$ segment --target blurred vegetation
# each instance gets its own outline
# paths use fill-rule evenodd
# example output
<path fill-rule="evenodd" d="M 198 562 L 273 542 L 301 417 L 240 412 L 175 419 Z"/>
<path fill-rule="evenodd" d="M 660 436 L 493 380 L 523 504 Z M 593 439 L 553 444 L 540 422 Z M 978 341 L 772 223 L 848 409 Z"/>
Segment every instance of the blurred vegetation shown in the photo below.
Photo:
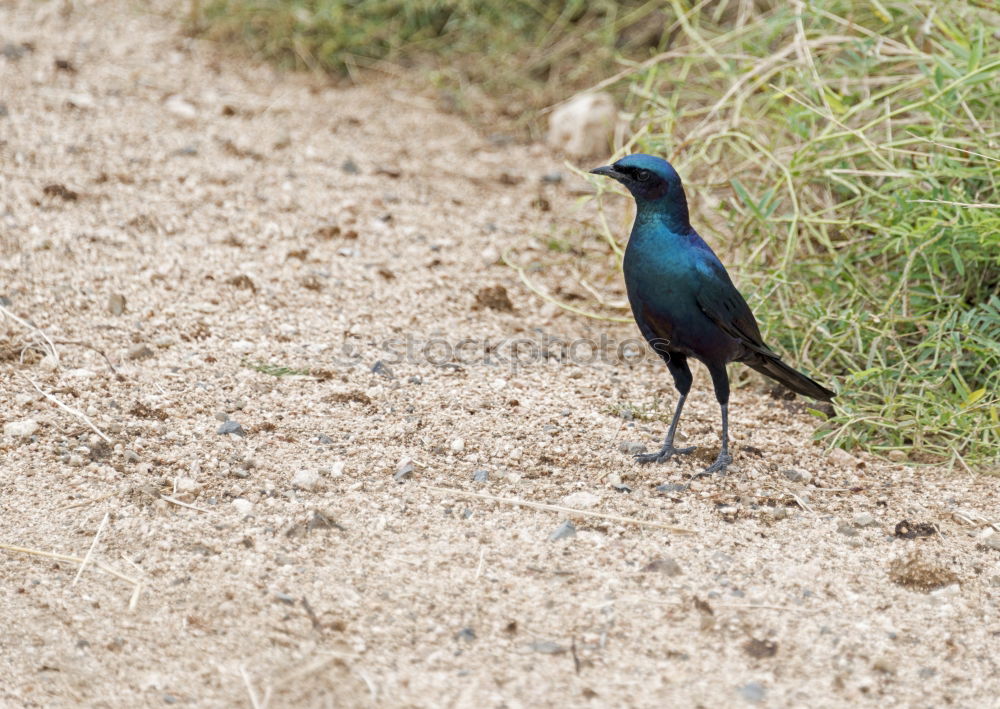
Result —
<path fill-rule="evenodd" d="M 633 136 L 619 153 L 641 151 L 664 155 L 685 175 L 696 224 L 728 263 L 762 321 L 766 337 L 790 361 L 839 389 L 835 417 L 820 424 L 816 435 L 841 448 L 860 446 L 885 454 L 898 449 L 911 461 L 942 461 L 995 468 L 1000 454 L 1000 55 L 1000 14 L 973 0 L 866 0 L 647 2 L 467 2 L 212 0 L 193 10 L 193 25 L 210 37 L 237 39 L 278 62 L 340 72 L 386 60 L 401 63 L 431 57 L 430 74 L 443 85 L 488 92 L 522 112 L 594 85 L 611 89 L 624 103 Z M 615 291 L 623 227 L 614 228 L 595 244 L 587 235 L 559 234 L 550 258 L 590 264 L 592 284 Z M 586 282 L 594 302 L 568 306 L 573 312 L 606 317 L 623 314 Z"/>

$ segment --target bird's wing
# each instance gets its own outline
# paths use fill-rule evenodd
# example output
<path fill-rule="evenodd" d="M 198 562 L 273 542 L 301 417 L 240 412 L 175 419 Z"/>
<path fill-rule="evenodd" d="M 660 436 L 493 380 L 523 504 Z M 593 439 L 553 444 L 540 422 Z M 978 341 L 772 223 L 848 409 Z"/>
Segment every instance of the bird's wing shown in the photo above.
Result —
<path fill-rule="evenodd" d="M 699 308 L 725 333 L 740 341 L 753 351 L 772 357 L 778 357 L 763 341 L 758 325 L 748 305 L 733 283 L 723 266 L 716 259 L 702 261 L 698 266 L 700 281 L 696 297 Z"/>

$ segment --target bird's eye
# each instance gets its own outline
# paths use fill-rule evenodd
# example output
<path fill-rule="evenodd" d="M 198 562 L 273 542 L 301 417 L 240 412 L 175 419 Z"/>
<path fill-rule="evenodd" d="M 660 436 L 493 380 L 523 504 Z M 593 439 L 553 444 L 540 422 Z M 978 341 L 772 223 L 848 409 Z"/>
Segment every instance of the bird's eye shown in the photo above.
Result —
<path fill-rule="evenodd" d="M 651 173 L 647 170 L 639 170 L 636 174 L 636 180 L 642 182 L 648 181 L 651 177 Z"/>

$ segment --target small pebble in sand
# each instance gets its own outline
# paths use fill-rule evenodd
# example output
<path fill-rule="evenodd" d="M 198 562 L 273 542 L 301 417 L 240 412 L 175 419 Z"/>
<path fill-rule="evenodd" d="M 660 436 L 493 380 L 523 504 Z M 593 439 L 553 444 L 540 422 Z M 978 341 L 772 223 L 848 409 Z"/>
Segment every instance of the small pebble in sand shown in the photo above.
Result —
<path fill-rule="evenodd" d="M 126 299 L 122 294 L 116 293 L 109 296 L 107 307 L 108 312 L 112 315 L 119 316 L 123 314 L 126 310 Z"/>
<path fill-rule="evenodd" d="M 410 459 L 404 458 L 398 465 L 393 477 L 396 481 L 401 483 L 412 477 L 415 467 L 413 463 Z"/>
<path fill-rule="evenodd" d="M 316 490 L 320 483 L 320 476 L 318 471 L 310 469 L 300 469 L 294 474 L 291 485 L 295 488 L 310 491 Z"/>
<path fill-rule="evenodd" d="M 781 471 L 783 476 L 790 481 L 796 483 L 807 484 L 811 481 L 812 477 L 809 472 L 799 469 L 792 468 Z"/>
<path fill-rule="evenodd" d="M 624 453 L 630 455 L 634 455 L 644 453 L 647 449 L 646 445 L 642 442 L 624 441 L 619 444 L 619 450 Z"/>
<path fill-rule="evenodd" d="M 751 682 L 738 688 L 739 694 L 748 702 L 756 703 L 761 702 L 765 698 L 766 692 L 764 686 L 757 682 Z"/>
<path fill-rule="evenodd" d="M 234 420 L 227 420 L 218 427 L 216 431 L 217 434 L 224 435 L 229 434 L 241 437 L 245 437 L 246 433 L 240 424 Z"/>
<path fill-rule="evenodd" d="M 1000 533 L 994 532 L 983 540 L 982 543 L 984 547 L 997 551 L 1000 551 Z"/>
<path fill-rule="evenodd" d="M 560 524 L 548 537 L 548 541 L 555 541 L 574 536 L 576 533 L 576 527 L 568 520 Z"/>
<path fill-rule="evenodd" d="M 894 449 L 889 452 L 888 455 L 889 460 L 895 463 L 905 463 L 908 459 L 908 455 L 905 451 L 898 449 Z"/>
<path fill-rule="evenodd" d="M 483 483 L 488 482 L 489 478 L 489 474 L 487 470 L 476 470 L 473 475 L 473 482 Z"/>
<path fill-rule="evenodd" d="M 242 498 L 237 498 L 232 501 L 232 506 L 241 517 L 247 516 L 250 512 L 253 506 L 253 505 L 249 500 Z"/>
<path fill-rule="evenodd" d="M 140 343 L 131 346 L 127 351 L 126 358 L 130 360 L 139 360 L 148 358 L 153 356 L 153 351 L 146 344 Z"/>
<path fill-rule="evenodd" d="M 601 502 L 601 497 L 586 491 L 579 491 L 574 493 L 570 494 L 563 498 L 562 503 L 565 506 L 580 509 L 585 509 L 592 508 Z"/>
<path fill-rule="evenodd" d="M 460 438 L 456 438 L 450 442 L 450 446 L 451 450 L 456 453 L 460 453 L 464 451 L 466 446 L 464 439 Z"/>
<path fill-rule="evenodd" d="M 850 537 L 856 536 L 858 533 L 857 529 L 852 525 L 846 522 L 842 522 L 838 525 L 837 532 L 843 535 Z"/>
<path fill-rule="evenodd" d="M 859 513 L 854 516 L 853 522 L 856 527 L 870 527 L 877 526 L 878 522 L 871 514 L 865 513 Z"/>
<path fill-rule="evenodd" d="M 25 419 L 20 421 L 12 421 L 5 424 L 3 430 L 5 436 L 12 438 L 27 438 L 34 434 L 38 428 L 38 423 L 32 419 Z"/>

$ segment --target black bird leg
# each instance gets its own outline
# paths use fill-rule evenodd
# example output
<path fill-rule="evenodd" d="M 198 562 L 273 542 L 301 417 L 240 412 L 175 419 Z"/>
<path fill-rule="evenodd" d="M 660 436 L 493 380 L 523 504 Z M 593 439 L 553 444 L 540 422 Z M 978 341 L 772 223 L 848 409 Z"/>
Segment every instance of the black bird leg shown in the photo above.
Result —
<path fill-rule="evenodd" d="M 646 454 L 639 454 L 635 455 L 635 459 L 641 463 L 664 462 L 670 459 L 673 455 L 688 454 L 694 451 L 696 447 L 675 448 L 673 444 L 677 426 L 683 407 L 686 398 L 686 394 L 681 394 L 678 401 L 675 411 L 662 448 L 658 452 Z"/>
<path fill-rule="evenodd" d="M 715 461 L 703 471 L 694 477 L 706 476 L 715 473 L 723 474 L 733 459 L 728 450 L 728 415 L 729 381 L 725 365 L 719 366 L 709 366 L 709 370 L 712 377 L 716 395 L 720 405 L 722 422 L 721 449 Z"/>

